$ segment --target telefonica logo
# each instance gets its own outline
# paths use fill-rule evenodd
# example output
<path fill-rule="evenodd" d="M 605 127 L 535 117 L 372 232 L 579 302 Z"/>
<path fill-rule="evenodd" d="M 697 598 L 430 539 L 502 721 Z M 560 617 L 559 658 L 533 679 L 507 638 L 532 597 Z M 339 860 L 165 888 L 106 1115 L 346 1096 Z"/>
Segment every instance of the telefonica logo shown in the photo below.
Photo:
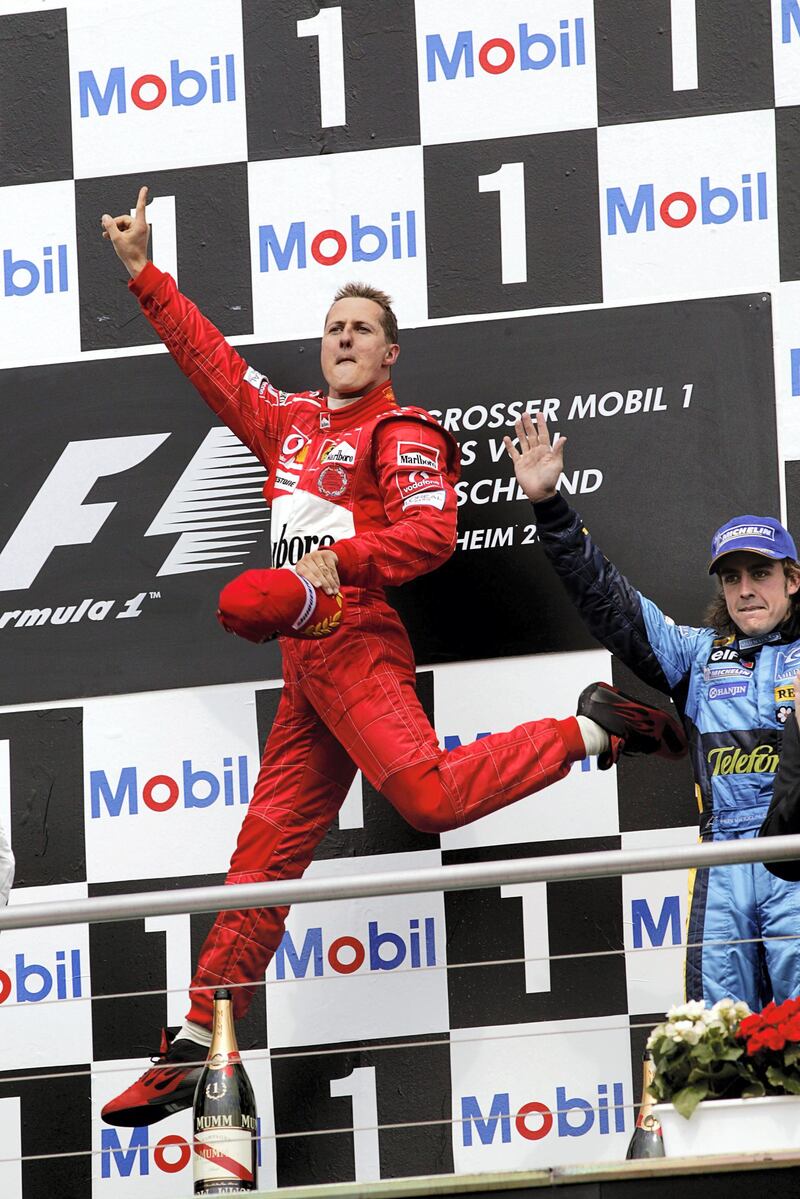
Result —
<path fill-rule="evenodd" d="M 777 769 L 780 756 L 773 745 L 763 744 L 748 752 L 738 747 L 718 747 L 708 751 L 707 758 L 713 776 L 723 775 L 757 773 L 774 773 Z"/>

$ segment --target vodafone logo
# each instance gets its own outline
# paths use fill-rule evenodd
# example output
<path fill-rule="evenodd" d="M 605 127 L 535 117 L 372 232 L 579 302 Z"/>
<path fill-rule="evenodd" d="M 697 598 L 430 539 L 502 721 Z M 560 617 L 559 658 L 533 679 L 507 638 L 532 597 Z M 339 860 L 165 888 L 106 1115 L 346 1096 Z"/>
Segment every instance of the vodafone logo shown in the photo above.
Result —
<path fill-rule="evenodd" d="M 281 448 L 281 457 L 285 459 L 296 459 L 306 445 L 308 440 L 304 435 L 296 431 L 292 431 L 285 438 Z"/>
<path fill-rule="evenodd" d="M 441 473 L 434 473 L 428 470 L 413 470 L 407 473 L 398 473 L 397 482 L 401 497 L 404 501 L 411 496 L 421 492 L 443 489 L 444 485 Z"/>

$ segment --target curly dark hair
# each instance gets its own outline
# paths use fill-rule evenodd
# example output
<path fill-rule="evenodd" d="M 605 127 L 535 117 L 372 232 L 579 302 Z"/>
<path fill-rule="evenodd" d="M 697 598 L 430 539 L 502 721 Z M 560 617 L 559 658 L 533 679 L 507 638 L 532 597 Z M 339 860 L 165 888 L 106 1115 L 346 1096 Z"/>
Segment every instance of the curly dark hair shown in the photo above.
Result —
<path fill-rule="evenodd" d="M 731 636 L 736 634 L 737 629 L 729 615 L 721 583 L 717 574 L 718 586 L 718 593 L 710 602 L 704 615 L 705 626 L 713 628 L 719 635 Z M 782 627 L 788 632 L 800 631 L 800 590 L 790 597 L 790 613 Z M 800 563 L 790 558 L 782 559 L 784 574 L 787 580 L 800 580 Z"/>

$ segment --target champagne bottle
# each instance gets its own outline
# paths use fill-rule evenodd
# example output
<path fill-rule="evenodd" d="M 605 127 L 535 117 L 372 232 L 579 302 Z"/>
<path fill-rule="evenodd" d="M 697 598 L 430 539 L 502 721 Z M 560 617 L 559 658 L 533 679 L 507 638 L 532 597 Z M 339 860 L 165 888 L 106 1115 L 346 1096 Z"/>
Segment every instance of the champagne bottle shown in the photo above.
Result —
<path fill-rule="evenodd" d="M 664 1157 L 664 1150 L 662 1129 L 658 1119 L 653 1112 L 654 1101 L 649 1091 L 649 1087 L 654 1077 L 655 1070 L 652 1055 L 646 1050 L 643 1057 L 643 1077 L 641 1103 L 635 1129 L 627 1150 L 626 1159 L 634 1159 Z"/>
<path fill-rule="evenodd" d="M 208 1058 L 197 1084 L 193 1107 L 194 1125 L 194 1194 L 203 1196 L 246 1194 L 257 1190 L 257 1115 L 252 1087 L 240 1059 L 235 1036 L 230 990 L 217 988 L 214 993 L 213 1033 Z"/>

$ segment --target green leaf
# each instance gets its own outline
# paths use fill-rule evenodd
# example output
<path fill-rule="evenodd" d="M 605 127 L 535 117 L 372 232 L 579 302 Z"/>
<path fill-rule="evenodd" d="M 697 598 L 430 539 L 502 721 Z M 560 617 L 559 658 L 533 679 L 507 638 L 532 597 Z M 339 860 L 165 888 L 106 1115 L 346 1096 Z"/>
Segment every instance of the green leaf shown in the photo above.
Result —
<path fill-rule="evenodd" d="M 721 1049 L 715 1055 L 718 1060 L 731 1061 L 737 1061 L 743 1055 L 743 1049 L 739 1047 L 729 1047 L 731 1048 Z"/>
<path fill-rule="evenodd" d="M 775 1086 L 781 1088 L 788 1093 L 796 1095 L 800 1094 L 800 1079 L 792 1075 L 788 1074 L 780 1068 L 775 1066 L 770 1066 L 767 1070 L 767 1079 Z"/>
<path fill-rule="evenodd" d="M 703 1083 L 684 1087 L 673 1096 L 673 1103 L 675 1108 L 684 1118 L 689 1119 L 694 1112 L 697 1106 L 708 1094 L 708 1087 Z"/>

